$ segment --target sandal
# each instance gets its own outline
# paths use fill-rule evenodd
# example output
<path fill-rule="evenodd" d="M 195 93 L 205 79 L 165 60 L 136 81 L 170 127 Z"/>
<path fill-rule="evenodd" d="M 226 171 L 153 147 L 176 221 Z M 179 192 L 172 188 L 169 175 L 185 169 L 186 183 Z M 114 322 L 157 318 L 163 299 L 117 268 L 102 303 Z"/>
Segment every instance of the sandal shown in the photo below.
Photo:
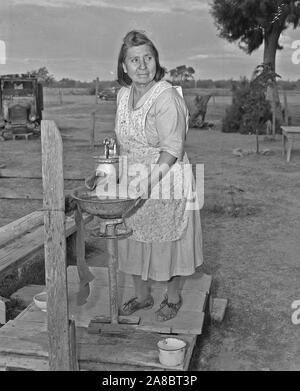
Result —
<path fill-rule="evenodd" d="M 134 297 L 128 301 L 124 303 L 121 309 L 119 309 L 119 315 L 126 316 L 128 316 L 137 311 L 143 309 L 150 309 L 152 308 L 154 304 L 154 300 L 152 296 L 149 296 L 149 297 L 141 302 L 137 301 L 137 297 Z"/>
<path fill-rule="evenodd" d="M 178 303 L 170 303 L 168 302 L 168 298 L 166 295 L 160 306 L 160 308 L 155 312 L 156 320 L 161 322 L 169 320 L 175 317 L 177 314 L 179 310 L 182 305 L 182 298 L 180 294 Z"/>

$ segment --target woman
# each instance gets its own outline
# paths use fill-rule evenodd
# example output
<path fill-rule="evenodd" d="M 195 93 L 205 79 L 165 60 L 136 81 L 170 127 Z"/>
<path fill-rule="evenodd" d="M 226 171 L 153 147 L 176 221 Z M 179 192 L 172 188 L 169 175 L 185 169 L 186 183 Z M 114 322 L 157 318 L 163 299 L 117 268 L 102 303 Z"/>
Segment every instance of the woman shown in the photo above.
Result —
<path fill-rule="evenodd" d="M 133 187 L 139 189 L 137 194 L 147 199 L 132 217 L 126 219 L 126 224 L 133 229 L 133 235 L 127 239 L 118 241 L 119 270 L 131 274 L 134 282 L 135 296 L 120 307 L 120 315 L 129 315 L 140 309 L 152 308 L 154 302 L 151 293 L 151 280 L 167 281 L 167 292 L 156 314 L 156 320 L 165 321 L 175 317 L 182 304 L 182 298 L 180 293 L 181 277 L 193 274 L 196 267 L 202 264 L 202 244 L 200 214 L 199 210 L 187 210 L 187 195 L 191 190 L 191 170 L 185 195 L 178 198 L 175 193 L 182 185 L 183 166 L 189 163 L 183 148 L 188 126 L 188 111 L 183 98 L 171 84 L 162 80 L 166 71 L 160 66 L 158 52 L 151 40 L 141 31 L 131 31 L 125 37 L 118 57 L 118 81 L 124 87 L 118 92 L 115 131 L 121 155 L 126 156 L 129 170 L 142 165 L 147 168 L 147 175 L 140 180 L 137 187 L 129 184 L 129 191 L 134 191 Z M 160 190 L 159 197 L 151 197 L 166 180 L 167 176 L 171 184 L 169 197 L 163 197 Z"/>

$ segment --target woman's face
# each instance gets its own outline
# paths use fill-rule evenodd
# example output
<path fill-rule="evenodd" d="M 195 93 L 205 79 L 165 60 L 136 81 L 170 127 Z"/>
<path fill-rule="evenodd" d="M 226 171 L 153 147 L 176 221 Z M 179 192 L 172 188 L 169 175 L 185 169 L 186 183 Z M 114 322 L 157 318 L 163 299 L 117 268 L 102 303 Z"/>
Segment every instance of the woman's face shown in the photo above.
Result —
<path fill-rule="evenodd" d="M 128 49 L 123 66 L 124 72 L 126 72 L 131 79 L 134 84 L 139 85 L 146 85 L 150 83 L 154 79 L 156 72 L 156 64 L 155 59 L 153 53 L 151 49 L 148 45 L 144 44 L 145 45 L 135 46 Z"/>

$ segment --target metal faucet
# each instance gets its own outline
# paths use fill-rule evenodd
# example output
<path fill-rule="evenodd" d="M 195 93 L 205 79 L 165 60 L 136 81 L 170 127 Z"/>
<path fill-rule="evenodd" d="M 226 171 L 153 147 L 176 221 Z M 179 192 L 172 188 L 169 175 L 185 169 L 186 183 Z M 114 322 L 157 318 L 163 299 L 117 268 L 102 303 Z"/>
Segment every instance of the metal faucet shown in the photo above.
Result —
<path fill-rule="evenodd" d="M 109 150 L 110 140 L 107 138 L 105 138 L 102 143 L 103 145 L 104 143 L 104 155 L 107 160 L 109 157 Z"/>
<path fill-rule="evenodd" d="M 117 146 L 116 139 L 114 138 L 104 138 L 104 139 L 102 142 L 102 143 L 104 146 L 104 155 L 107 160 L 110 156 L 110 155 L 117 156 Z M 112 151 L 112 153 L 109 152 Z"/>

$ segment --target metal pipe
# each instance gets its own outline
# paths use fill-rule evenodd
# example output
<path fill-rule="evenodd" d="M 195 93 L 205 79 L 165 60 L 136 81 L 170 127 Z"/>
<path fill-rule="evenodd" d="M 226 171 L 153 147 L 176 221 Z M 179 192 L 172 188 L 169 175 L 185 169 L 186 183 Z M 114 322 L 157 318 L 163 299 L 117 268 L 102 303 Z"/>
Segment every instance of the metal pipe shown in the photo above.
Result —
<path fill-rule="evenodd" d="M 110 315 L 112 324 L 118 324 L 118 300 L 117 277 L 116 269 L 117 265 L 117 239 L 110 239 L 106 239 L 107 244 L 108 260 L 108 273 L 109 281 L 110 303 Z M 107 225 L 107 235 L 115 235 L 115 225 Z"/>

